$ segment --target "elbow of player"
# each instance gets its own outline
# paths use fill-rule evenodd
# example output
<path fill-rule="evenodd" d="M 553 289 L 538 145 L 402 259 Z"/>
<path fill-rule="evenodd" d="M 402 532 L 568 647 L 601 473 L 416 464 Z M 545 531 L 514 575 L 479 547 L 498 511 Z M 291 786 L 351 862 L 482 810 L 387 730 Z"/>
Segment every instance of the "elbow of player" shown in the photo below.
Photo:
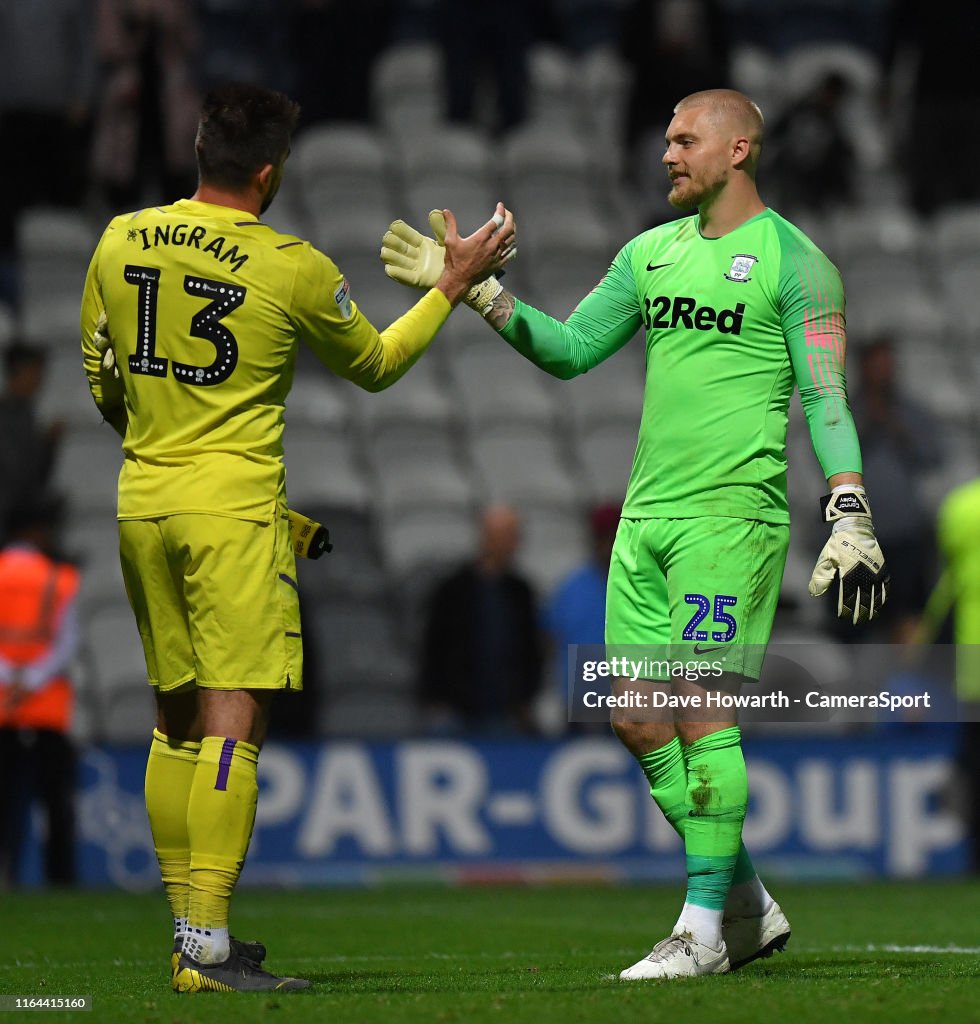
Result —
<path fill-rule="evenodd" d="M 586 370 L 565 362 L 554 365 L 545 367 L 548 373 L 558 379 L 568 381 L 582 374 Z"/>
<path fill-rule="evenodd" d="M 369 393 L 376 394 L 388 388 L 394 381 L 390 379 L 383 379 L 363 378 L 355 381 L 358 387 Z"/>

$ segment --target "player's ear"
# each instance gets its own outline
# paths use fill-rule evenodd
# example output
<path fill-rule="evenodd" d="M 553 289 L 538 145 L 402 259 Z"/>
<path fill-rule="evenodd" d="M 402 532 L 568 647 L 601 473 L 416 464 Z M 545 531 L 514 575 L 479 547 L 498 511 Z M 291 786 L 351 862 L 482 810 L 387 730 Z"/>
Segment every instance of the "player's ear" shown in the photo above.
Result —
<path fill-rule="evenodd" d="M 732 145 L 732 164 L 735 168 L 744 169 L 745 166 L 751 155 L 751 141 L 745 136 L 734 138 Z"/>
<path fill-rule="evenodd" d="M 275 165 L 266 162 L 259 170 L 256 175 L 257 183 L 262 194 L 264 194 L 268 189 L 270 181 L 275 171 Z"/>

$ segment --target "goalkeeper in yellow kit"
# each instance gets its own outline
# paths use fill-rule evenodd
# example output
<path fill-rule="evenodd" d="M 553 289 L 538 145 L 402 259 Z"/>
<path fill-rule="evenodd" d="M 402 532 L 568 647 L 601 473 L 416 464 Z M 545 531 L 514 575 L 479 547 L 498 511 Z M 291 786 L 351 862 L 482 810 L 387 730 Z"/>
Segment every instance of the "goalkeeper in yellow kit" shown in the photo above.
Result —
<path fill-rule="evenodd" d="M 505 260 L 514 222 L 500 205 L 495 218 L 468 238 L 459 239 L 451 213 L 444 270 L 415 306 L 380 334 L 360 312 L 334 262 L 301 239 L 280 234 L 259 220 L 279 187 L 300 108 L 284 95 L 245 84 L 214 90 L 204 101 L 196 143 L 200 185 L 193 198 L 112 219 L 89 265 L 80 317 L 84 365 L 96 405 L 124 440 L 117 506 L 123 576 L 141 636 L 158 711 L 145 780 L 146 806 L 175 930 L 170 974 L 175 991 L 287 990 L 309 987 L 305 980 L 275 976 L 260 967 L 265 948 L 229 937 L 228 905 L 247 852 L 257 803 L 256 769 L 273 693 L 302 686 L 301 639 L 294 557 L 289 538 L 282 442 L 284 404 L 292 382 L 299 339 L 309 346 L 329 369 L 372 392 L 390 386 L 416 362 L 456 304 Z M 107 316 L 117 371 L 104 366 L 96 331 L 101 315 Z"/>

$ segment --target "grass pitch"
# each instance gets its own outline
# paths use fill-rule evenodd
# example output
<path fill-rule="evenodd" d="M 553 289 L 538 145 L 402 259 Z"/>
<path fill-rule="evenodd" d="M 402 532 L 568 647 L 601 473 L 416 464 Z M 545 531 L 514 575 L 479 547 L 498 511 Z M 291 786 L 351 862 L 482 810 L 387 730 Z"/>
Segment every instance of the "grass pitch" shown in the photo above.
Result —
<path fill-rule="evenodd" d="M 776 885 L 776 893 L 794 928 L 788 951 L 731 975 L 668 983 L 619 983 L 615 976 L 669 932 L 682 898 L 681 890 L 637 887 L 388 887 L 372 890 L 242 891 L 236 896 L 233 929 L 241 938 L 260 938 L 268 944 L 270 968 L 311 978 L 312 991 L 280 995 L 173 995 L 169 989 L 169 922 L 163 897 L 100 893 L 6 893 L 0 897 L 0 995 L 93 996 L 93 1012 L 41 1014 L 85 1022 L 314 1022 L 480 1024 L 664 1021 L 698 1024 L 866 1022 L 980 1021 L 980 883 Z"/>

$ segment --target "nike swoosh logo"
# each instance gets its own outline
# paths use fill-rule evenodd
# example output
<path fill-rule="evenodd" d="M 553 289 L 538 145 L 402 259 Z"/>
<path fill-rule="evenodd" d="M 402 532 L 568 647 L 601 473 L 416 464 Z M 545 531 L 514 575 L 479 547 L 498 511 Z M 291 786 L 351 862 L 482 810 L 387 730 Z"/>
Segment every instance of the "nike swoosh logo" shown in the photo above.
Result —
<path fill-rule="evenodd" d="M 697 643 L 695 643 L 692 649 L 694 654 L 698 655 L 702 655 L 718 651 L 724 649 L 725 645 L 720 645 L 703 648 Z"/>
<path fill-rule="evenodd" d="M 669 266 L 673 265 L 673 263 L 667 263 L 654 265 L 648 262 L 646 269 L 649 273 L 650 272 Z"/>

